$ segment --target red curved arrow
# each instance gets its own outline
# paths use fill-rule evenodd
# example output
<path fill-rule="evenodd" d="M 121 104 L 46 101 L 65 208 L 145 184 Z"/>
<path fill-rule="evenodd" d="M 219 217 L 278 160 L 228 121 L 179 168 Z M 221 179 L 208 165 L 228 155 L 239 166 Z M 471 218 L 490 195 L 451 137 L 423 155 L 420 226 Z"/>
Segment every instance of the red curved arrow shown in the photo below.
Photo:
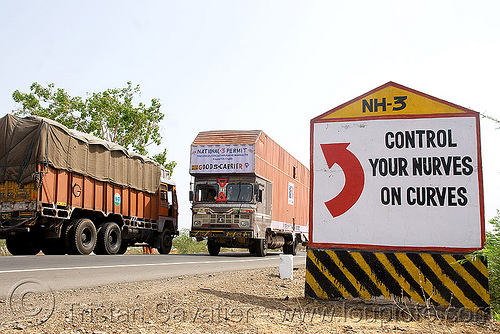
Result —
<path fill-rule="evenodd" d="M 349 210 L 358 200 L 364 188 L 364 172 L 361 164 L 355 155 L 350 151 L 347 148 L 350 143 L 334 143 L 330 144 L 320 144 L 329 168 L 331 168 L 334 164 L 338 164 L 344 172 L 345 178 L 345 183 L 343 188 L 339 194 L 334 198 L 324 203 L 334 218 L 343 214 Z"/>

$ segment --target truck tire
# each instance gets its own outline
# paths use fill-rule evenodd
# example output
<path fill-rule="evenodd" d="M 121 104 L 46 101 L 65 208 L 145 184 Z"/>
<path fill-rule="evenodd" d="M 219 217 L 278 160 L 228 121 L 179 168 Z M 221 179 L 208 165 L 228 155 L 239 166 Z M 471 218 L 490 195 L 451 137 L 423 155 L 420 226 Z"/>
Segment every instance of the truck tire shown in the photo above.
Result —
<path fill-rule="evenodd" d="M 65 246 L 65 248 L 66 254 L 70 255 L 72 254 L 76 254 L 73 250 L 72 243 L 73 245 L 71 234 L 72 227 L 73 227 L 76 220 L 73 220 L 63 226 L 63 228 L 61 238 L 62 236 Z"/>
<path fill-rule="evenodd" d="M 69 238 L 69 247 L 70 245 L 69 253 L 74 254 L 89 255 L 94 249 L 96 244 L 97 234 L 95 227 L 93 223 L 90 219 L 85 218 L 81 218 L 74 221 L 71 227 L 68 232 Z"/>
<path fill-rule="evenodd" d="M 118 225 L 114 222 L 106 222 L 100 226 L 97 232 L 97 239 L 96 246 L 94 250 L 94 254 L 109 255 L 114 255 L 118 253 L 120 249 L 121 245 L 121 231 Z"/>
<path fill-rule="evenodd" d="M 128 244 L 127 242 L 122 240 L 119 251 L 116 253 L 122 255 L 127 251 Z"/>
<path fill-rule="evenodd" d="M 40 251 L 40 243 L 34 236 L 27 234 L 29 235 L 17 235 L 13 237 L 6 240 L 6 246 L 8 251 L 13 255 L 37 255 Z"/>
<path fill-rule="evenodd" d="M 172 234 L 170 230 L 166 229 L 164 229 L 161 234 L 160 239 L 159 246 L 157 249 L 160 254 L 169 254 L 171 250 L 172 246 Z"/>
<path fill-rule="evenodd" d="M 209 240 L 208 239 L 207 245 L 208 251 L 211 256 L 216 256 L 220 253 L 221 247 L 221 246 L 213 241 Z"/>
<path fill-rule="evenodd" d="M 15 256 L 18 255 L 25 255 L 24 252 L 24 248 L 23 241 L 18 237 L 14 237 L 6 239 L 6 245 L 7 249 L 11 254 Z"/>
<path fill-rule="evenodd" d="M 265 257 L 267 254 L 268 246 L 267 242 L 267 238 L 263 238 L 265 239 L 255 239 L 255 247 L 256 255 L 260 257 Z"/>

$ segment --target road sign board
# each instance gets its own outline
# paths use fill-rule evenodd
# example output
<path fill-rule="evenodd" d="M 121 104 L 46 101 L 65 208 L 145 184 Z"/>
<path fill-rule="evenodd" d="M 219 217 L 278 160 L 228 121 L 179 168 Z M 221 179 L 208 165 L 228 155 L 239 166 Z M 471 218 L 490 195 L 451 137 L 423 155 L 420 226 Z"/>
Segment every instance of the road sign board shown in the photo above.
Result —
<path fill-rule="evenodd" d="M 484 242 L 484 213 L 478 113 L 394 83 L 390 82 L 311 120 L 311 192 L 310 229 L 311 247 L 326 248 L 467 252 L 481 248 Z"/>

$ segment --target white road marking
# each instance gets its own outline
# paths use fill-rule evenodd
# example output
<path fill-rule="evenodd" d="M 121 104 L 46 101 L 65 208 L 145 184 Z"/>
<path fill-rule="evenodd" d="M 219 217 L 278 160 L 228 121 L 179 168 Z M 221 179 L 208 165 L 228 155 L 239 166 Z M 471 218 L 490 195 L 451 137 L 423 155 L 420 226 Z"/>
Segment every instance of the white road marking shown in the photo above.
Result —
<path fill-rule="evenodd" d="M 183 262 L 161 263 L 133 264 L 112 265 L 96 266 L 67 267 L 53 268 L 44 268 L 24 269 L 2 270 L 0 274 L 9 273 L 30 272 L 47 271 L 70 270 L 94 269 L 109 268 L 121 268 L 130 267 L 163 266 L 175 265 L 190 264 L 212 264 L 221 263 L 244 262 L 264 261 L 269 260 L 277 260 L 277 258 L 264 258 L 262 259 L 231 260 L 210 261 L 198 262 Z"/>

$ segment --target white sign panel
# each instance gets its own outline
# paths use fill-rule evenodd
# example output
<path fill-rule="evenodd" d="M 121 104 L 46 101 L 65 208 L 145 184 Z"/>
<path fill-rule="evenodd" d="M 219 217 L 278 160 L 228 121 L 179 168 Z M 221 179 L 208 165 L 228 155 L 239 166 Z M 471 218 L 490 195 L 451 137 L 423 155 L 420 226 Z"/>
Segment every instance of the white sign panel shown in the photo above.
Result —
<path fill-rule="evenodd" d="M 313 244 L 358 248 L 405 249 L 476 249 L 482 246 L 482 208 L 480 180 L 480 156 L 478 152 L 477 117 L 434 117 L 433 118 L 357 120 L 351 121 L 317 122 L 313 124 L 312 160 L 313 168 L 312 238 Z"/>
<path fill-rule="evenodd" d="M 201 173 L 216 173 L 220 174 L 235 173 L 253 173 L 255 165 L 255 149 L 254 144 L 242 144 L 238 145 L 192 145 L 191 150 L 190 174 Z"/>

